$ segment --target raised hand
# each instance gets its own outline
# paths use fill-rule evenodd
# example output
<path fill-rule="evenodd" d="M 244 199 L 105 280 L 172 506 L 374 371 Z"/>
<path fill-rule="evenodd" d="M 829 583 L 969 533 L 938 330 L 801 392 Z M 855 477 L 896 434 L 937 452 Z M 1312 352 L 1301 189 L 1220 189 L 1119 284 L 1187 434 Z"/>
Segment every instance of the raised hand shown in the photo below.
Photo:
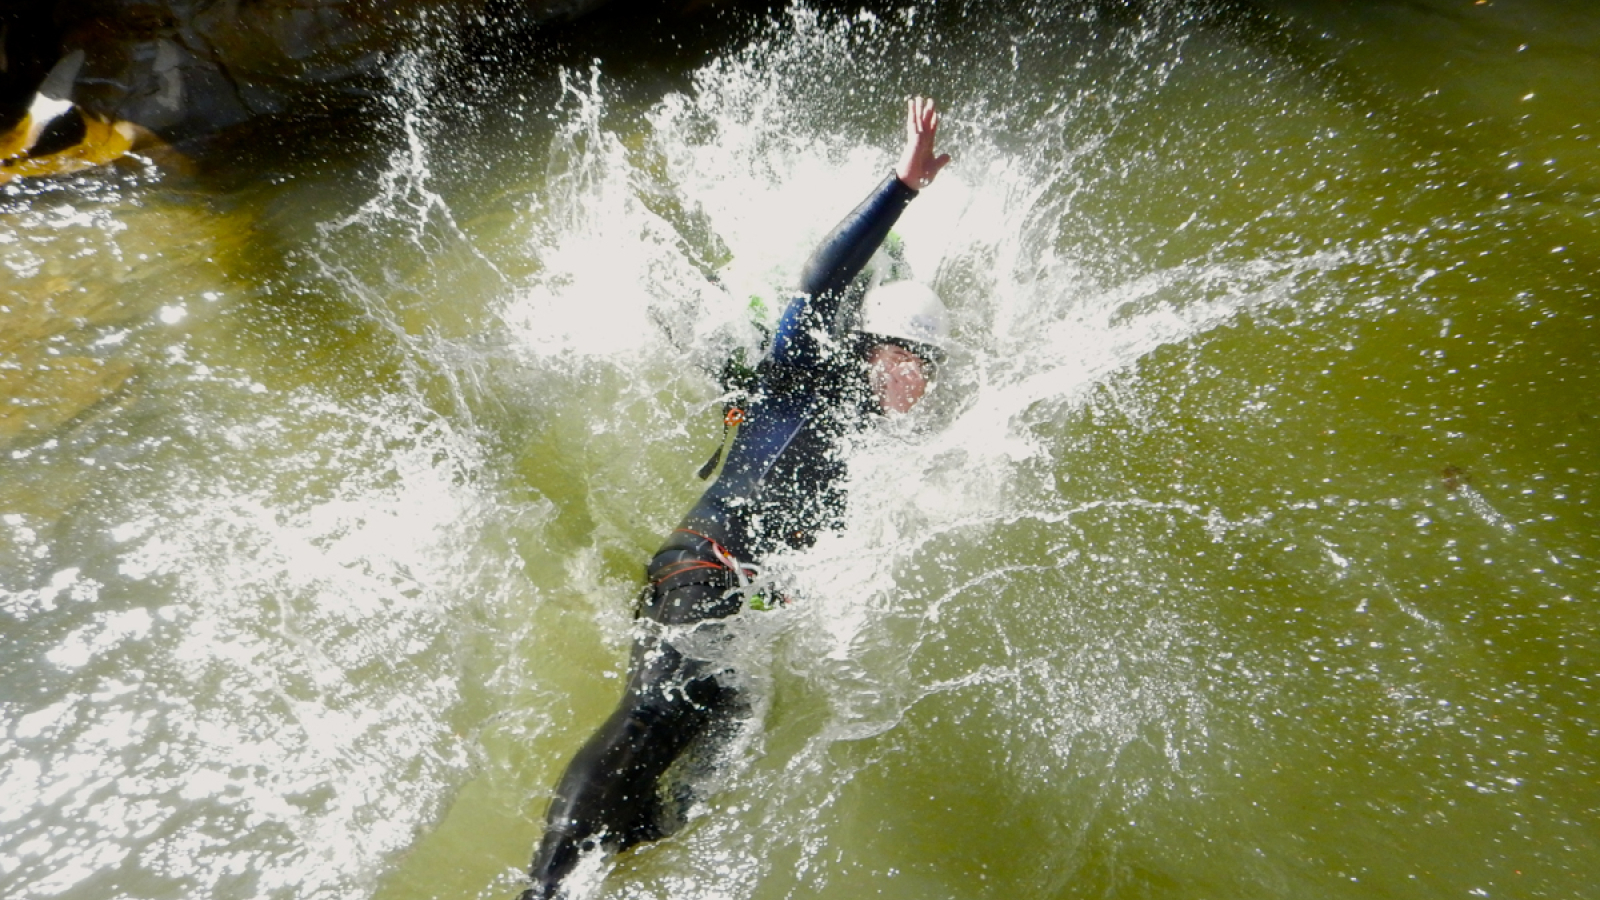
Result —
<path fill-rule="evenodd" d="M 900 181 L 914 190 L 919 190 L 931 184 L 939 171 L 951 160 L 949 154 L 934 155 L 934 145 L 939 123 L 939 115 L 934 101 L 929 98 L 913 97 L 907 100 L 906 143 L 895 171 Z"/>

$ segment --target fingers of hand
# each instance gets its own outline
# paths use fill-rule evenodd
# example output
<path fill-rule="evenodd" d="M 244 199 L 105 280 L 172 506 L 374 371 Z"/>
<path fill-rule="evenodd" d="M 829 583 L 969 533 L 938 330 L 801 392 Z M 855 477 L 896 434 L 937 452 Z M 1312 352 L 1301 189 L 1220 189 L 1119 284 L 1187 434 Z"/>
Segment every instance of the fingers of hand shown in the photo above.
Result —
<path fill-rule="evenodd" d="M 918 134 L 935 131 L 938 126 L 939 119 L 935 102 L 930 98 L 917 96 L 907 99 L 907 119 L 908 129 L 911 133 Z"/>
<path fill-rule="evenodd" d="M 926 187 L 950 159 L 950 154 L 934 155 L 934 145 L 940 118 L 934 99 L 914 95 L 907 99 L 907 141 L 900 165 L 897 170 L 907 183 L 915 187 Z"/>

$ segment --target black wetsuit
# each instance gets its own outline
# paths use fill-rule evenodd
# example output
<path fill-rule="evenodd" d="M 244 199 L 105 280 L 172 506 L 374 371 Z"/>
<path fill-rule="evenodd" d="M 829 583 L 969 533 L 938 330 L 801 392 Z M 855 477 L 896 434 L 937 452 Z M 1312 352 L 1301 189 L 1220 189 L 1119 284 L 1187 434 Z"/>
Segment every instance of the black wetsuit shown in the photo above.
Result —
<path fill-rule="evenodd" d="M 757 368 L 758 384 L 744 407 L 745 416 L 720 474 L 653 559 L 641 614 L 668 629 L 726 618 L 742 609 L 741 572 L 778 546 L 808 546 L 819 529 L 837 526 L 842 508 L 837 440 L 860 421 L 868 393 L 853 331 L 862 293 L 853 284 L 915 193 L 892 174 L 829 234 L 804 268 L 799 294 L 781 317 L 766 357 Z M 575 756 L 556 789 L 524 900 L 556 898 L 562 883 L 582 854 L 599 849 L 613 853 L 665 836 L 677 827 L 678 812 L 664 798 L 661 777 L 692 744 L 732 728 L 743 705 L 722 664 L 694 656 L 656 627 L 634 645 L 629 682 L 619 707 Z"/>

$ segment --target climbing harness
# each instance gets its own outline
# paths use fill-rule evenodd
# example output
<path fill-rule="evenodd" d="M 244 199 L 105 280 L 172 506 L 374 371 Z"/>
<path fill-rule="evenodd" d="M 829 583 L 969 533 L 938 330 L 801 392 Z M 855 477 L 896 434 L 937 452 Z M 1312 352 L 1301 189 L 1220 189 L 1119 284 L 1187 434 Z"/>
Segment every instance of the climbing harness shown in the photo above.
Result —
<path fill-rule="evenodd" d="M 688 534 L 705 541 L 710 548 L 713 559 L 701 557 L 678 561 L 665 567 L 650 585 L 659 590 L 669 581 L 676 581 L 668 590 L 693 584 L 701 584 L 725 588 L 719 598 L 723 600 L 742 598 L 749 608 L 764 611 L 788 605 L 788 598 L 765 587 L 759 581 L 761 570 L 757 565 L 741 561 L 716 540 L 692 529 L 680 528 L 676 532 Z M 687 581 L 682 577 L 696 571 L 707 572 L 706 580 Z"/>

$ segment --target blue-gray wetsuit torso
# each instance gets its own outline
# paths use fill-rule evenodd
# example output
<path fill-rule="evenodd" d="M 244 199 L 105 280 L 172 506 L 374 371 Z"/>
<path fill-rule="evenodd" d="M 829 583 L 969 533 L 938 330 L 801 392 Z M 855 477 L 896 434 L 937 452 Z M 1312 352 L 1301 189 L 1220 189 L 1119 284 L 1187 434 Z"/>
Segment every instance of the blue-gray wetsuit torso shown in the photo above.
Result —
<path fill-rule="evenodd" d="M 809 546 L 818 529 L 835 526 L 840 513 L 838 485 L 844 470 L 835 453 L 838 438 L 855 425 L 868 401 L 861 359 L 855 351 L 853 330 L 862 295 L 854 282 L 915 193 L 892 174 L 826 238 L 802 272 L 799 296 L 788 305 L 775 330 L 768 355 L 758 368 L 759 382 L 744 410 L 745 417 L 720 475 L 685 519 L 684 527 L 707 531 L 740 560 L 758 559 L 777 546 Z"/>
<path fill-rule="evenodd" d="M 809 545 L 818 530 L 836 526 L 843 509 L 839 485 L 845 470 L 837 455 L 838 440 L 857 423 L 868 404 L 863 368 L 852 336 L 862 294 L 851 287 L 915 193 L 892 174 L 828 235 L 803 270 L 799 293 L 782 315 L 721 472 L 650 563 L 642 615 L 664 626 L 682 626 L 724 618 L 743 607 L 732 565 L 755 563 L 776 547 Z M 618 708 L 576 755 L 557 787 L 524 900 L 545 900 L 558 896 L 561 883 L 584 852 L 617 852 L 672 832 L 681 819 L 660 778 L 690 745 L 729 730 L 743 705 L 722 664 L 684 654 L 656 629 L 634 646 L 629 684 Z"/>

